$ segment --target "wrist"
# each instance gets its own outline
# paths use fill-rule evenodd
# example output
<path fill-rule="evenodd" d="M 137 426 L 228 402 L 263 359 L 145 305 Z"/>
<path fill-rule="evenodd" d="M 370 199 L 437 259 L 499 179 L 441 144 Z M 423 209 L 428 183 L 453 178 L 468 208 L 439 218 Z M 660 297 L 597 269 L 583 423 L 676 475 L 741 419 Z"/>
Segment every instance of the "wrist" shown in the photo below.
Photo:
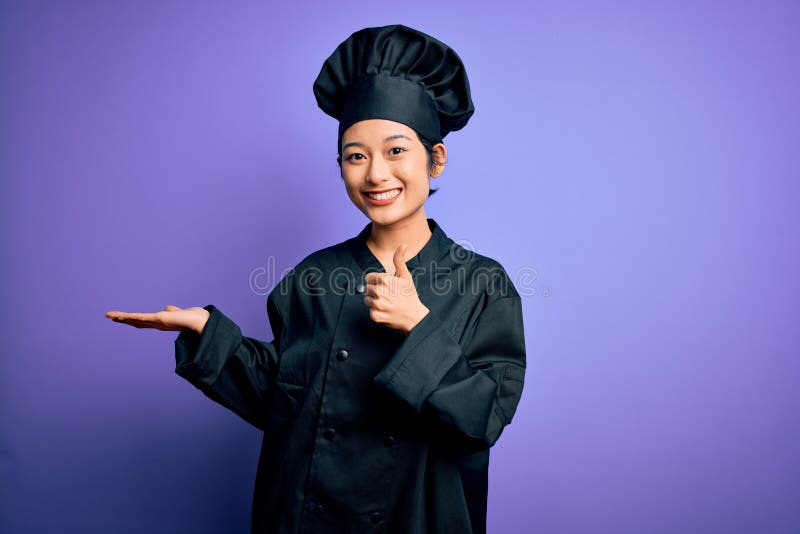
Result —
<path fill-rule="evenodd" d="M 406 335 L 410 333 L 411 330 L 425 318 L 430 310 L 422 304 L 414 318 L 407 327 L 404 331 Z"/>
<path fill-rule="evenodd" d="M 201 335 L 210 317 L 210 311 L 203 309 L 205 315 L 192 329 L 196 334 Z"/>

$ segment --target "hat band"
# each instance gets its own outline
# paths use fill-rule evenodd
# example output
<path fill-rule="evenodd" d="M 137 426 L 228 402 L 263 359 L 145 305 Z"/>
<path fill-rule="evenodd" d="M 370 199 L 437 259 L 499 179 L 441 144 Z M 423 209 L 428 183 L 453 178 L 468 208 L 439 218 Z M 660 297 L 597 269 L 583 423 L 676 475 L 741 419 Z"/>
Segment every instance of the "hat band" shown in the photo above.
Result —
<path fill-rule="evenodd" d="M 376 74 L 371 74 L 358 81 L 350 90 L 343 107 L 339 125 L 339 141 L 347 128 L 356 122 L 367 119 L 378 118 L 399 122 L 412 128 L 433 143 L 441 142 L 440 131 L 440 123 L 434 100 L 419 83 L 400 77 Z"/>

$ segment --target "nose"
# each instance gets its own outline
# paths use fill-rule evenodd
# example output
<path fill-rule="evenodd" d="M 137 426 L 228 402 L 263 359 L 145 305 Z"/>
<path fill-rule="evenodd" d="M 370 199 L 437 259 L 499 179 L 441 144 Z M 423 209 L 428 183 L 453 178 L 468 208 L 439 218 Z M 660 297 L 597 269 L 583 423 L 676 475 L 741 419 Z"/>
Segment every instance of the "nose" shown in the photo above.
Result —
<path fill-rule="evenodd" d="M 379 183 L 387 181 L 390 177 L 390 169 L 388 164 L 382 156 L 376 156 L 371 159 L 368 170 L 367 181 L 374 183 Z"/>

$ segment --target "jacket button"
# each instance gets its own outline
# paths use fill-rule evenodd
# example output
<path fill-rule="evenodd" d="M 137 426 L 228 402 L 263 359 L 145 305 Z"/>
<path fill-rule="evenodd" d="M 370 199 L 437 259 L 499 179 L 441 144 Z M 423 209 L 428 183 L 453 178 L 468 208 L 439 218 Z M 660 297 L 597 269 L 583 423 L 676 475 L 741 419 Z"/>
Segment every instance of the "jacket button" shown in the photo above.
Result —
<path fill-rule="evenodd" d="M 313 501 L 309 501 L 306 505 L 306 508 L 310 511 L 316 513 L 320 513 L 324 512 L 324 506 L 321 504 Z"/>
<path fill-rule="evenodd" d="M 381 522 L 383 518 L 383 514 L 380 512 L 373 512 L 370 516 L 370 521 L 374 524 L 380 523 Z"/>
<path fill-rule="evenodd" d="M 396 443 L 396 438 L 392 435 L 388 435 L 384 437 L 384 444 L 386 447 L 390 447 Z"/>
<path fill-rule="evenodd" d="M 349 354 L 347 350 L 343 349 L 341 349 L 336 353 L 336 357 L 338 361 L 343 361 L 348 358 Z"/>
<path fill-rule="evenodd" d="M 363 293 L 365 292 L 365 288 L 364 284 L 359 283 L 356 287 L 356 291 L 359 293 Z"/>
<path fill-rule="evenodd" d="M 331 440 L 335 437 L 336 432 L 334 428 L 330 427 L 329 427 L 324 430 L 323 434 L 326 439 Z"/>

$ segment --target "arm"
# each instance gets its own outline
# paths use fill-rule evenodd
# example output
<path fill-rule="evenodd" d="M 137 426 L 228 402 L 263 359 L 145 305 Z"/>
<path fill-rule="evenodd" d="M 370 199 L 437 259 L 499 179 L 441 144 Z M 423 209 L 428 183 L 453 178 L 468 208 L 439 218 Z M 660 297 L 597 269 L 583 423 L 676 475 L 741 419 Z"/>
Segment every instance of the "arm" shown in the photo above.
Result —
<path fill-rule="evenodd" d="M 265 425 L 267 406 L 267 401 L 273 390 L 280 362 L 281 344 L 286 335 L 284 301 L 289 298 L 279 291 L 280 284 L 268 295 L 267 310 L 274 337 L 273 341 L 267 342 L 243 336 L 239 327 L 212 304 L 204 307 L 210 314 L 208 321 L 200 334 L 190 331 L 182 331 L 175 341 L 176 373 L 191 383 L 211 399 L 236 413 L 246 421 L 263 430 Z"/>
<path fill-rule="evenodd" d="M 418 413 L 428 416 L 438 423 L 444 423 L 442 432 L 469 452 L 490 448 L 498 439 L 504 427 L 511 421 L 521 396 L 526 360 L 520 296 L 516 295 L 497 298 L 488 303 L 476 321 L 472 336 L 466 339 L 463 347 L 453 339 L 439 317 L 432 310 L 412 329 L 390 361 L 374 378 L 375 382 L 406 402 Z"/>

